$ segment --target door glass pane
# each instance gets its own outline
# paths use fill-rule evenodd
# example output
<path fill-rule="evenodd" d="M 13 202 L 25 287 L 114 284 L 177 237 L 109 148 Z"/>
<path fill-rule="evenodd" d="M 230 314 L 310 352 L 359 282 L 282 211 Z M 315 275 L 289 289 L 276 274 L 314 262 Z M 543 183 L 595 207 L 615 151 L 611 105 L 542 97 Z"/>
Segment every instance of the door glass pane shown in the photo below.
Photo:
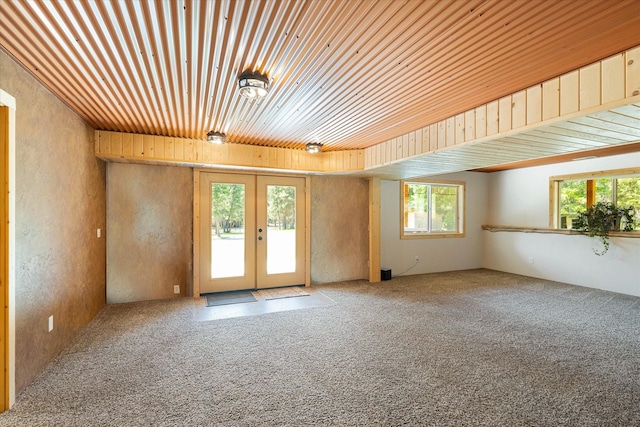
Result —
<path fill-rule="evenodd" d="M 296 188 L 292 186 L 267 185 L 267 274 L 291 273 L 296 271 Z"/>
<path fill-rule="evenodd" d="M 245 268 L 245 232 L 244 228 L 245 220 L 245 184 L 212 183 L 211 194 L 211 278 L 219 278 L 244 276 Z"/>

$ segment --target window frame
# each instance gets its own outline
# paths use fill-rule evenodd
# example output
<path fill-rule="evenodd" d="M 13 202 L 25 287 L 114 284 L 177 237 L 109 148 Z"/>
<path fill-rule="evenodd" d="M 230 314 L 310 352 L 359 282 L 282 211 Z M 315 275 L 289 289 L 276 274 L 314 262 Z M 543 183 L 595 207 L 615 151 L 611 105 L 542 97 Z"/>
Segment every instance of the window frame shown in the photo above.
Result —
<path fill-rule="evenodd" d="M 466 221 L 466 182 L 462 181 L 440 180 L 434 180 L 426 178 L 415 178 L 417 179 L 402 180 L 399 182 L 400 194 L 400 239 L 419 239 L 442 238 L 454 238 L 465 237 Z M 440 186 L 449 186 L 457 188 L 456 231 L 443 232 L 421 232 L 405 233 L 405 190 L 404 192 L 405 184 L 420 184 Z"/>
<path fill-rule="evenodd" d="M 606 178 L 619 179 L 640 175 L 640 168 L 628 168 L 626 169 L 620 169 L 570 174 L 554 176 L 549 176 L 549 228 L 553 229 L 564 230 L 559 226 L 561 225 L 560 210 L 560 183 L 564 181 L 585 180 L 594 180 Z"/>

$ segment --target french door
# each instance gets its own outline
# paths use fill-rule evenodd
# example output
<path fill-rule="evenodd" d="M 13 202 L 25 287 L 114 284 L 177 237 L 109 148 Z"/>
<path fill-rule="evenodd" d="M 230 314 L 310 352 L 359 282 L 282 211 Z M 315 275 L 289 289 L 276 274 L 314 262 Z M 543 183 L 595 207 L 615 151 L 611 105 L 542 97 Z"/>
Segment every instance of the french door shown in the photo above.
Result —
<path fill-rule="evenodd" d="M 255 289 L 304 284 L 306 275 L 305 266 L 305 179 L 296 177 L 262 176 L 234 174 L 208 173 L 200 172 L 200 277 L 199 281 L 200 293 L 218 292 L 248 289 Z"/>

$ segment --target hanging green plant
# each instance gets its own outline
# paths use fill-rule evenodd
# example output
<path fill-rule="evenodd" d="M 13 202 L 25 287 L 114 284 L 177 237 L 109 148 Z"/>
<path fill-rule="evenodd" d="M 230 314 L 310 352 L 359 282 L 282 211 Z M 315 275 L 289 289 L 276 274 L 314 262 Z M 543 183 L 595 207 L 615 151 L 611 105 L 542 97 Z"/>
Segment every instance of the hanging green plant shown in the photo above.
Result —
<path fill-rule="evenodd" d="M 625 207 L 617 207 L 615 204 L 607 202 L 597 202 L 586 210 L 578 213 L 577 217 L 572 223 L 573 228 L 579 231 L 587 232 L 589 237 L 595 237 L 599 238 L 603 245 L 603 250 L 599 251 L 594 248 L 594 253 L 599 256 L 603 255 L 608 251 L 610 246 L 609 235 L 610 231 L 633 231 L 635 224 L 635 210 L 633 206 Z"/>

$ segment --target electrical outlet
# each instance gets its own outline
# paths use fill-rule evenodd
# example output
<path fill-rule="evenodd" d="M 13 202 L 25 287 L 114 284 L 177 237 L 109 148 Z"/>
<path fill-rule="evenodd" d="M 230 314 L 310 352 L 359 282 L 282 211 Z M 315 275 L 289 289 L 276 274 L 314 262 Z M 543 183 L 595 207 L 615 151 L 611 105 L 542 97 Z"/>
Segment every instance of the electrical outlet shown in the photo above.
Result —
<path fill-rule="evenodd" d="M 48 319 L 48 330 L 50 333 L 53 329 L 53 315 L 50 315 Z"/>
<path fill-rule="evenodd" d="M 180 292 L 180 286 L 178 285 L 174 285 L 174 294 L 179 294 Z"/>
<path fill-rule="evenodd" d="M 533 257 L 529 257 L 528 259 L 528 263 L 530 264 L 534 264 L 534 259 Z"/>

